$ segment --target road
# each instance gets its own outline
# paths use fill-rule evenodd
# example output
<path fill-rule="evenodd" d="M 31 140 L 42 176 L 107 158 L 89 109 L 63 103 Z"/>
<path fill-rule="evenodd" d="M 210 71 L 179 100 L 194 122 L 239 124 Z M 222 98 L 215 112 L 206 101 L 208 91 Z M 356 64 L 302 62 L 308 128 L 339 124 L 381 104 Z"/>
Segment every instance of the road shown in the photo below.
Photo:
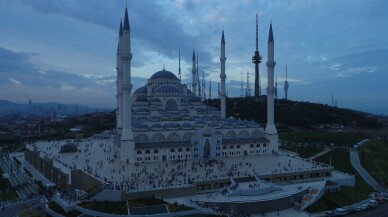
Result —
<path fill-rule="evenodd" d="M 384 191 L 384 190 L 377 182 L 361 165 L 357 149 L 349 149 L 350 155 L 351 164 L 368 184 L 372 187 L 380 191 Z"/>
<path fill-rule="evenodd" d="M 356 217 L 386 217 L 388 214 L 388 203 L 383 203 L 385 204 L 380 205 L 373 209 L 366 211 L 359 212 L 347 215 L 347 216 Z"/>

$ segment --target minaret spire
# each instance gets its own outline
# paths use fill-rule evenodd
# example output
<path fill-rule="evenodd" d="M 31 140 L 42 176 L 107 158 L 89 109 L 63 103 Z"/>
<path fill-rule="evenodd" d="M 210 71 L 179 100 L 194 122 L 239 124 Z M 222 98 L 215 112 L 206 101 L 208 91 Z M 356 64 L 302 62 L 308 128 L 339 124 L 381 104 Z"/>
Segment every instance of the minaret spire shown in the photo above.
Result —
<path fill-rule="evenodd" d="M 244 94 L 243 87 L 243 72 L 241 72 L 241 84 L 240 95 L 241 99 L 244 95 L 243 92 Z"/>
<path fill-rule="evenodd" d="M 127 30 L 130 31 L 129 21 L 127 8 L 127 6 L 125 10 L 124 23 L 123 30 Z"/>
<path fill-rule="evenodd" d="M 249 82 L 249 72 L 247 72 L 247 77 L 246 92 L 245 97 L 250 97 L 251 95 L 251 90 Z"/>
<path fill-rule="evenodd" d="M 262 61 L 262 58 L 258 50 L 258 15 L 256 12 L 256 49 L 252 58 L 252 62 L 254 63 L 255 67 L 255 90 L 254 95 L 257 100 L 258 98 L 261 94 L 260 80 L 259 65 Z"/>
<path fill-rule="evenodd" d="M 275 125 L 274 116 L 274 95 L 276 90 L 274 86 L 274 70 L 276 63 L 274 59 L 274 44 L 272 26 L 272 22 L 270 25 L 268 41 L 268 60 L 266 64 L 267 66 L 267 72 L 268 76 L 267 81 L 268 81 L 267 88 L 267 123 L 265 128 L 265 132 L 266 136 L 269 141 L 269 151 L 273 153 L 277 152 L 278 148 L 278 133 Z"/>
<path fill-rule="evenodd" d="M 225 70 L 225 64 L 226 60 L 225 53 L 225 45 L 224 30 L 222 30 L 221 47 L 221 55 L 220 59 L 221 65 L 220 64 L 221 71 L 220 75 L 221 83 L 220 97 L 221 105 L 221 118 L 226 118 L 226 105 L 225 82 L 226 77 Z"/>
<path fill-rule="evenodd" d="M 211 83 L 212 83 L 210 78 L 209 85 L 209 101 L 211 98 Z"/>

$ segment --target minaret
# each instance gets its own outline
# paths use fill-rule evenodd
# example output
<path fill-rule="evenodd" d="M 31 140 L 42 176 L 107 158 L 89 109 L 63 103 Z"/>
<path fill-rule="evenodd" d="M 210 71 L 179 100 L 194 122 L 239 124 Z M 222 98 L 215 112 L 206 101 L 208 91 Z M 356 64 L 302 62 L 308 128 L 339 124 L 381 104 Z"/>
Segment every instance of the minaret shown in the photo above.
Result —
<path fill-rule="evenodd" d="M 117 135 L 118 141 L 117 139 L 118 143 L 121 139 L 122 127 L 123 129 L 122 121 L 123 117 L 122 116 L 123 112 L 122 87 L 123 74 L 122 69 L 122 60 L 121 56 L 122 46 L 122 38 L 123 32 L 122 25 L 122 21 L 120 21 L 119 34 L 119 41 L 117 49 L 117 57 L 116 55 L 117 63 L 116 69 L 117 73 L 117 79 L 116 83 L 117 87 L 117 93 L 116 97 L 117 101 L 116 120 Z"/>
<path fill-rule="evenodd" d="M 179 77 L 180 82 L 181 80 L 181 71 L 180 58 L 180 48 L 179 51 L 179 67 L 178 71 L 179 75 L 178 73 Z"/>
<path fill-rule="evenodd" d="M 122 53 L 121 51 L 123 78 L 122 84 L 123 106 L 123 118 L 122 116 L 123 128 L 121 138 L 121 144 L 120 157 L 121 161 L 131 162 L 135 162 L 135 146 L 132 129 L 131 122 L 131 113 L 132 109 L 131 104 L 131 92 L 132 88 L 131 79 L 131 58 L 132 60 L 130 37 L 130 31 L 128 15 L 127 9 L 126 7 L 125 12 L 122 39 Z"/>
<path fill-rule="evenodd" d="M 251 95 L 251 90 L 249 82 L 249 72 L 247 72 L 247 77 L 246 92 L 245 97 L 250 97 Z"/>
<path fill-rule="evenodd" d="M 206 86 L 204 72 L 203 70 L 202 77 L 202 91 L 203 93 L 201 97 L 203 102 L 204 101 L 206 100 Z"/>
<path fill-rule="evenodd" d="M 226 60 L 225 53 L 225 43 L 224 34 L 224 30 L 222 30 L 221 47 L 221 55 L 220 59 L 221 65 L 221 75 L 220 73 L 221 83 L 220 97 L 221 105 L 221 118 L 226 118 L 226 108 L 225 89 L 225 81 L 226 77 L 225 70 L 225 64 Z"/>
<path fill-rule="evenodd" d="M 258 50 L 258 15 L 256 12 L 256 48 L 253 58 L 252 56 L 252 61 L 255 65 L 255 98 L 257 99 L 261 94 L 260 80 L 259 69 L 259 65 L 262 61 L 262 58 Z"/>
<path fill-rule="evenodd" d="M 287 80 L 287 63 L 286 65 L 286 78 L 284 87 L 285 95 L 285 99 L 288 100 L 288 92 L 289 84 Z"/>
<path fill-rule="evenodd" d="M 275 86 L 275 99 L 279 98 L 278 97 L 278 88 L 277 77 L 276 75 Z"/>
<path fill-rule="evenodd" d="M 270 25 L 268 43 L 268 60 L 266 64 L 267 66 L 267 73 L 268 79 L 267 77 L 268 82 L 267 87 L 267 124 L 265 128 L 265 132 L 266 136 L 270 143 L 269 146 L 269 153 L 273 153 L 277 152 L 278 148 L 278 135 L 276 127 L 274 121 L 274 96 L 275 92 L 274 81 L 274 70 L 276 63 L 274 60 L 274 43 L 272 27 L 272 22 Z"/>
<path fill-rule="evenodd" d="M 210 78 L 209 85 L 209 101 L 211 98 L 211 80 Z"/>
<path fill-rule="evenodd" d="M 241 71 L 241 84 L 240 95 L 241 99 L 244 95 L 243 86 L 243 74 Z"/>
<path fill-rule="evenodd" d="M 199 72 L 198 61 L 199 57 L 198 59 L 198 53 L 197 51 L 196 62 L 196 82 L 198 86 L 198 97 L 202 98 L 202 92 L 201 85 L 199 77 Z"/>
<path fill-rule="evenodd" d="M 196 91 L 196 61 L 195 52 L 193 49 L 192 65 L 192 90 L 191 90 L 194 96 L 196 96 L 197 92 Z"/>

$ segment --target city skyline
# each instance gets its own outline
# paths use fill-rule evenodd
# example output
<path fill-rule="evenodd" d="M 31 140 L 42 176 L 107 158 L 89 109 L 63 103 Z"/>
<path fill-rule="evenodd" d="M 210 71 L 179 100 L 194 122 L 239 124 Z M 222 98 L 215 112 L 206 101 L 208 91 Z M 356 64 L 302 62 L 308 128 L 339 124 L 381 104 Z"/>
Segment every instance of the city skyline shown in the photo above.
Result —
<path fill-rule="evenodd" d="M 132 39 L 132 76 L 133 90 L 146 84 L 146 78 L 164 67 L 178 76 L 178 53 L 180 48 L 183 83 L 191 83 L 191 55 L 194 48 L 198 52 L 200 73 L 205 72 L 206 81 L 213 80 L 212 96 L 217 96 L 217 84 L 220 80 L 219 55 L 221 31 L 225 30 L 226 52 L 226 70 L 227 92 L 230 97 L 240 97 L 240 72 L 254 74 L 254 66 L 250 60 L 255 49 L 255 17 L 258 12 L 259 28 L 259 50 L 264 59 L 260 67 L 261 92 L 265 93 L 267 77 L 265 64 L 269 23 L 272 19 L 276 51 L 275 56 L 276 64 L 275 75 L 278 79 L 278 98 L 284 98 L 283 87 L 286 75 L 285 68 L 288 64 L 289 100 L 307 101 L 331 105 L 333 92 L 339 107 L 351 108 L 373 113 L 388 113 L 388 96 L 384 93 L 388 90 L 384 82 L 388 80 L 386 57 L 388 53 L 388 41 L 385 37 L 388 28 L 388 16 L 383 12 L 387 5 L 384 1 L 248 1 L 213 1 L 209 3 L 205 1 L 180 1 L 128 1 L 128 8 Z M 0 34 L 0 85 L 1 91 L 0 98 L 17 102 L 26 102 L 31 98 L 38 102 L 47 102 L 74 103 L 115 108 L 116 73 L 115 64 L 119 22 L 123 15 L 122 10 L 126 1 L 114 1 L 107 3 L 103 1 L 58 1 L 39 0 L 26 2 L 5 0 L 0 3 L 0 26 L 3 30 Z M 252 77 L 250 87 L 254 86 Z"/>

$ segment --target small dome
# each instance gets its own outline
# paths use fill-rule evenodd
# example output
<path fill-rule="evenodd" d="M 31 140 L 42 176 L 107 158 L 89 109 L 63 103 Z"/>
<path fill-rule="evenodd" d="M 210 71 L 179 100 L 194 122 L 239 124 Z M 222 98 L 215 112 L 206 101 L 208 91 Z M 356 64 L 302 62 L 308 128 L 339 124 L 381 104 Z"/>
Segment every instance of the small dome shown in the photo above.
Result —
<path fill-rule="evenodd" d="M 161 124 L 157 123 L 156 123 L 152 125 L 151 128 L 153 130 L 162 130 L 163 128 Z"/>
<path fill-rule="evenodd" d="M 143 108 L 139 108 L 136 112 L 147 112 L 148 114 L 149 110 L 147 108 L 141 107 Z M 147 119 L 147 118 L 146 117 L 146 119 Z M 139 118 L 139 120 L 140 120 L 140 119 Z"/>
<path fill-rule="evenodd" d="M 147 88 L 148 87 L 144 86 L 142 87 L 141 87 L 135 90 L 134 93 L 134 94 L 141 93 L 147 93 Z"/>
<path fill-rule="evenodd" d="M 152 91 L 155 93 L 181 93 L 181 92 L 176 86 L 168 84 L 164 84 L 166 85 L 162 85 L 154 89 L 156 90 Z"/>
<path fill-rule="evenodd" d="M 155 98 L 150 101 L 152 102 L 161 102 L 161 100 L 157 98 Z"/>
<path fill-rule="evenodd" d="M 165 128 L 170 130 L 174 130 L 179 129 L 179 125 L 173 123 L 169 123 L 165 125 Z"/>
<path fill-rule="evenodd" d="M 186 122 L 182 124 L 181 127 L 183 129 L 192 129 L 193 128 L 192 124 L 191 124 L 187 122 Z"/>
<path fill-rule="evenodd" d="M 147 125 L 140 122 L 135 119 L 132 119 L 132 127 L 137 130 L 148 130 L 148 126 Z"/>
<path fill-rule="evenodd" d="M 178 79 L 172 72 L 164 70 L 160 71 L 159 71 L 153 74 L 150 79 L 157 79 L 166 78 L 171 79 L 178 80 Z"/>
<path fill-rule="evenodd" d="M 145 97 L 139 97 L 134 101 L 137 102 L 148 102 L 148 99 Z"/>

